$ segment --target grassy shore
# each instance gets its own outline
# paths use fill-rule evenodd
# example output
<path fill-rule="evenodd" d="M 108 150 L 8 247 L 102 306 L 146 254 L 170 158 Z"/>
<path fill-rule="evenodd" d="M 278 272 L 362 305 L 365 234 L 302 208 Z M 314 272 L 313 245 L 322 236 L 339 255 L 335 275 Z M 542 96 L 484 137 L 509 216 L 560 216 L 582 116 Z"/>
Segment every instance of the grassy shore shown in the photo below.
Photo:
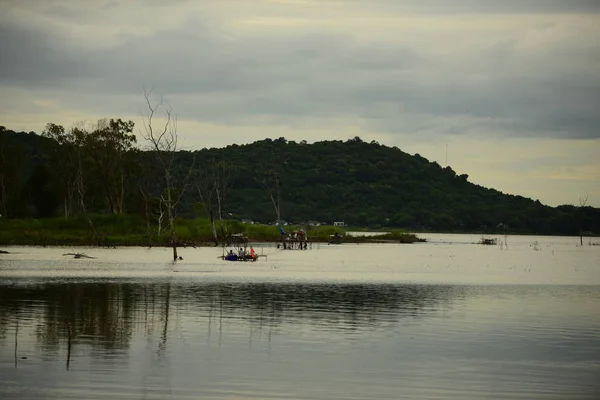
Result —
<path fill-rule="evenodd" d="M 166 221 L 164 220 L 160 235 L 158 232 L 158 226 L 155 222 L 148 227 L 146 221 L 141 217 L 133 215 L 93 215 L 91 219 L 97 233 L 97 240 L 84 216 L 68 218 L 30 219 L 0 219 L 0 245 L 67 246 L 97 246 L 99 241 L 101 246 L 168 246 L 169 238 Z M 347 236 L 343 228 L 331 226 L 321 226 L 308 229 L 309 242 L 328 242 L 331 235 L 338 233 L 344 235 L 343 243 L 375 243 L 379 242 L 410 243 L 425 241 L 413 234 L 397 230 L 388 231 L 376 236 Z M 176 238 L 183 246 L 214 246 L 209 219 L 180 219 L 176 219 Z M 253 242 L 275 242 L 282 239 L 277 226 L 270 225 L 243 224 L 238 221 L 225 221 L 226 228 L 228 233 L 243 233 Z M 285 231 L 292 231 L 304 228 L 300 226 L 287 226 Z"/>

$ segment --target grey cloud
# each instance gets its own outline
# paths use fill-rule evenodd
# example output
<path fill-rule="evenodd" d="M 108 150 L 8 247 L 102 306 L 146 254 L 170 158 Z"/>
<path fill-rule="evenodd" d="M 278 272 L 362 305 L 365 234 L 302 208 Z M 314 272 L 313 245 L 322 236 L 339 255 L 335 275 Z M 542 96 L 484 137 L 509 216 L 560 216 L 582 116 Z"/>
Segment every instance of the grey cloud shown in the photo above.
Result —
<path fill-rule="evenodd" d="M 43 10 L 44 14 L 49 15 L 59 20 L 68 21 L 73 22 L 78 20 L 85 16 L 81 11 L 70 7 L 64 4 L 55 4 L 52 2 L 47 2 Z M 110 3 L 102 6 L 103 8 L 110 7 Z"/>
<path fill-rule="evenodd" d="M 438 0 L 420 0 L 416 1 L 400 2 L 392 0 L 382 0 L 390 6 L 405 7 L 407 6 L 418 11 L 439 14 L 447 14 L 490 13 L 501 13 L 505 14 L 522 13 L 562 13 L 566 12 L 571 13 L 600 12 L 600 2 L 593 0 L 505 0 L 501 1 L 491 0 L 460 0 L 456 1 Z"/>
<path fill-rule="evenodd" d="M 44 31 L 34 28 L 19 25 L 17 22 L 12 23 L 2 22 L 0 26 L 0 52 L 2 56 L 0 60 L 0 81 L 7 85 L 20 84 L 28 87 L 55 86 L 61 81 L 68 77 L 78 76 L 84 68 L 84 61 L 77 57 L 77 53 L 62 44 L 61 38 L 51 32 Z"/>
<path fill-rule="evenodd" d="M 177 30 L 165 30 L 148 37 L 129 37 L 116 47 L 105 49 L 72 48 L 51 31 L 4 21 L 0 27 L 0 36 L 6 39 L 0 42 L 0 84 L 33 88 L 45 87 L 60 95 L 60 100 L 76 108 L 86 104 L 98 111 L 128 110 L 136 112 L 139 106 L 130 104 L 132 96 L 141 96 L 142 86 L 152 86 L 175 101 L 179 97 L 186 100 L 172 104 L 183 117 L 218 123 L 253 123 L 256 119 L 288 124 L 313 118 L 334 120 L 360 118 L 374 129 L 390 132 L 431 131 L 439 134 L 488 133 L 584 138 L 600 137 L 600 117 L 596 109 L 600 101 L 600 49 L 586 33 L 570 32 L 567 38 L 551 42 L 552 46 L 531 52 L 519 48 L 521 38 L 513 37 L 491 43 L 487 48 L 441 55 L 427 47 L 392 41 L 357 42 L 352 36 L 316 29 L 278 36 L 253 35 L 231 37 L 211 28 L 201 20 L 191 19 Z M 537 2 L 478 2 L 462 1 L 459 9 L 484 8 L 489 12 L 508 10 L 524 11 L 545 8 L 558 12 L 571 3 L 569 11 L 580 9 L 595 10 L 590 2 Z M 421 6 L 440 9 L 440 2 L 425 2 Z"/>

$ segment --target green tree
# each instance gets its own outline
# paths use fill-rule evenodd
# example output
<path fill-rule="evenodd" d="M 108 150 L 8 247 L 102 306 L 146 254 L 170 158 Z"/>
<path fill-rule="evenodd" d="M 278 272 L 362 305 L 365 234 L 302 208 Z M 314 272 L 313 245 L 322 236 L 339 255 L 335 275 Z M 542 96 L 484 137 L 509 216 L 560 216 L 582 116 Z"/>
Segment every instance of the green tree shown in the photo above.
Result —
<path fill-rule="evenodd" d="M 0 126 L 0 211 L 1 217 L 8 217 L 7 209 L 7 204 L 8 200 L 7 195 L 7 175 L 9 164 L 7 160 L 6 147 L 7 134 L 5 126 Z"/>
<path fill-rule="evenodd" d="M 22 147 L 18 141 L 16 141 L 12 131 L 8 131 L 4 126 L 0 126 L 0 215 L 4 218 L 10 218 L 21 215 L 26 215 L 26 205 L 20 202 L 21 194 L 26 177 L 24 176 L 27 158 Z"/>
<path fill-rule="evenodd" d="M 136 142 L 136 137 L 133 133 L 134 125 L 133 121 L 124 121 L 120 119 L 98 120 L 95 127 L 85 135 L 85 148 L 97 171 L 110 212 L 114 214 L 122 214 L 124 210 L 124 202 L 126 190 L 129 185 L 128 180 L 133 164 L 133 149 Z"/>
<path fill-rule="evenodd" d="M 37 218 L 46 218 L 55 216 L 60 203 L 60 193 L 56 190 L 58 186 L 54 184 L 54 178 L 48 169 L 45 164 L 39 163 L 35 167 L 24 188 L 23 198 L 32 208 L 32 215 Z"/>
<path fill-rule="evenodd" d="M 52 147 L 49 158 L 52 169 L 59 178 L 62 194 L 63 212 L 66 219 L 72 214 L 77 192 L 77 173 L 78 165 L 76 159 L 74 136 L 66 132 L 63 126 L 52 123 L 48 123 L 41 136 L 51 139 L 57 144 Z"/>

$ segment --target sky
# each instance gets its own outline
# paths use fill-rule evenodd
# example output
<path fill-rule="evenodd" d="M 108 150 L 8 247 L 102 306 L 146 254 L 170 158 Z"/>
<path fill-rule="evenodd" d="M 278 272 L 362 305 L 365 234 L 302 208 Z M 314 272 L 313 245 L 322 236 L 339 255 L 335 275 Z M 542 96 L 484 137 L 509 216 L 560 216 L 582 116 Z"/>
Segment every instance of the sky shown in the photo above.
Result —
<path fill-rule="evenodd" d="M 576 204 L 587 196 L 587 205 L 600 206 L 600 0 L 259 0 L 0 0 L 0 124 L 12 130 L 41 132 L 49 121 L 69 127 L 76 123 L 107 118 L 133 119 L 140 142 L 146 110 L 144 90 L 152 90 L 153 105 L 162 99 L 177 115 L 180 148 L 189 150 L 218 147 L 280 137 L 296 141 L 348 140 L 357 136 L 447 165 L 476 184 L 535 199 L 547 205 Z"/>

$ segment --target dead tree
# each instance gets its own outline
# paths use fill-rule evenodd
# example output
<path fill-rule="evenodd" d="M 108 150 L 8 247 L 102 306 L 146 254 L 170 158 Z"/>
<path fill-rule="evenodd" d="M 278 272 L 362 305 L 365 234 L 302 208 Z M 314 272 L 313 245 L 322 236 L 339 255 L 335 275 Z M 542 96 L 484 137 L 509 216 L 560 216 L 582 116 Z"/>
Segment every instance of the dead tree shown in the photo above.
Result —
<path fill-rule="evenodd" d="M 270 198 L 273 205 L 276 213 L 277 221 L 279 224 L 281 221 L 281 205 L 280 196 L 279 179 L 278 175 L 274 173 L 275 190 L 274 192 L 270 190 L 269 191 Z M 267 186 L 266 183 L 265 186 Z"/>
<path fill-rule="evenodd" d="M 263 186 L 268 193 L 276 214 L 276 223 L 279 224 L 281 223 L 281 208 L 280 187 L 279 176 L 278 172 L 275 168 L 276 162 L 275 155 L 272 151 L 273 169 L 257 179 Z"/>
<path fill-rule="evenodd" d="M 161 201 L 165 206 L 169 226 L 170 236 L 170 241 L 173 251 L 173 260 L 178 260 L 177 247 L 177 243 L 175 231 L 175 221 L 177 204 L 185 190 L 185 184 L 181 189 L 177 195 L 174 190 L 173 167 L 178 148 L 177 116 L 173 114 L 171 106 L 167 104 L 164 108 L 164 117 L 162 123 L 158 123 L 155 119 L 157 113 L 164 105 L 162 97 L 157 103 L 153 103 L 150 98 L 153 90 L 148 91 L 144 89 L 144 95 L 147 106 L 147 112 L 144 116 L 144 127 L 145 131 L 142 135 L 149 143 L 164 174 L 165 183 L 166 189 L 161 197 Z"/>
<path fill-rule="evenodd" d="M 217 162 L 212 159 L 212 164 L 206 169 L 204 174 L 198 178 L 196 185 L 202 206 L 210 219 L 213 239 L 216 247 L 219 243 L 219 237 L 217 230 L 215 219 L 215 213 L 219 223 L 219 229 L 223 243 L 228 235 L 223 218 L 223 210 L 226 194 L 230 186 L 234 168 L 224 162 Z"/>

